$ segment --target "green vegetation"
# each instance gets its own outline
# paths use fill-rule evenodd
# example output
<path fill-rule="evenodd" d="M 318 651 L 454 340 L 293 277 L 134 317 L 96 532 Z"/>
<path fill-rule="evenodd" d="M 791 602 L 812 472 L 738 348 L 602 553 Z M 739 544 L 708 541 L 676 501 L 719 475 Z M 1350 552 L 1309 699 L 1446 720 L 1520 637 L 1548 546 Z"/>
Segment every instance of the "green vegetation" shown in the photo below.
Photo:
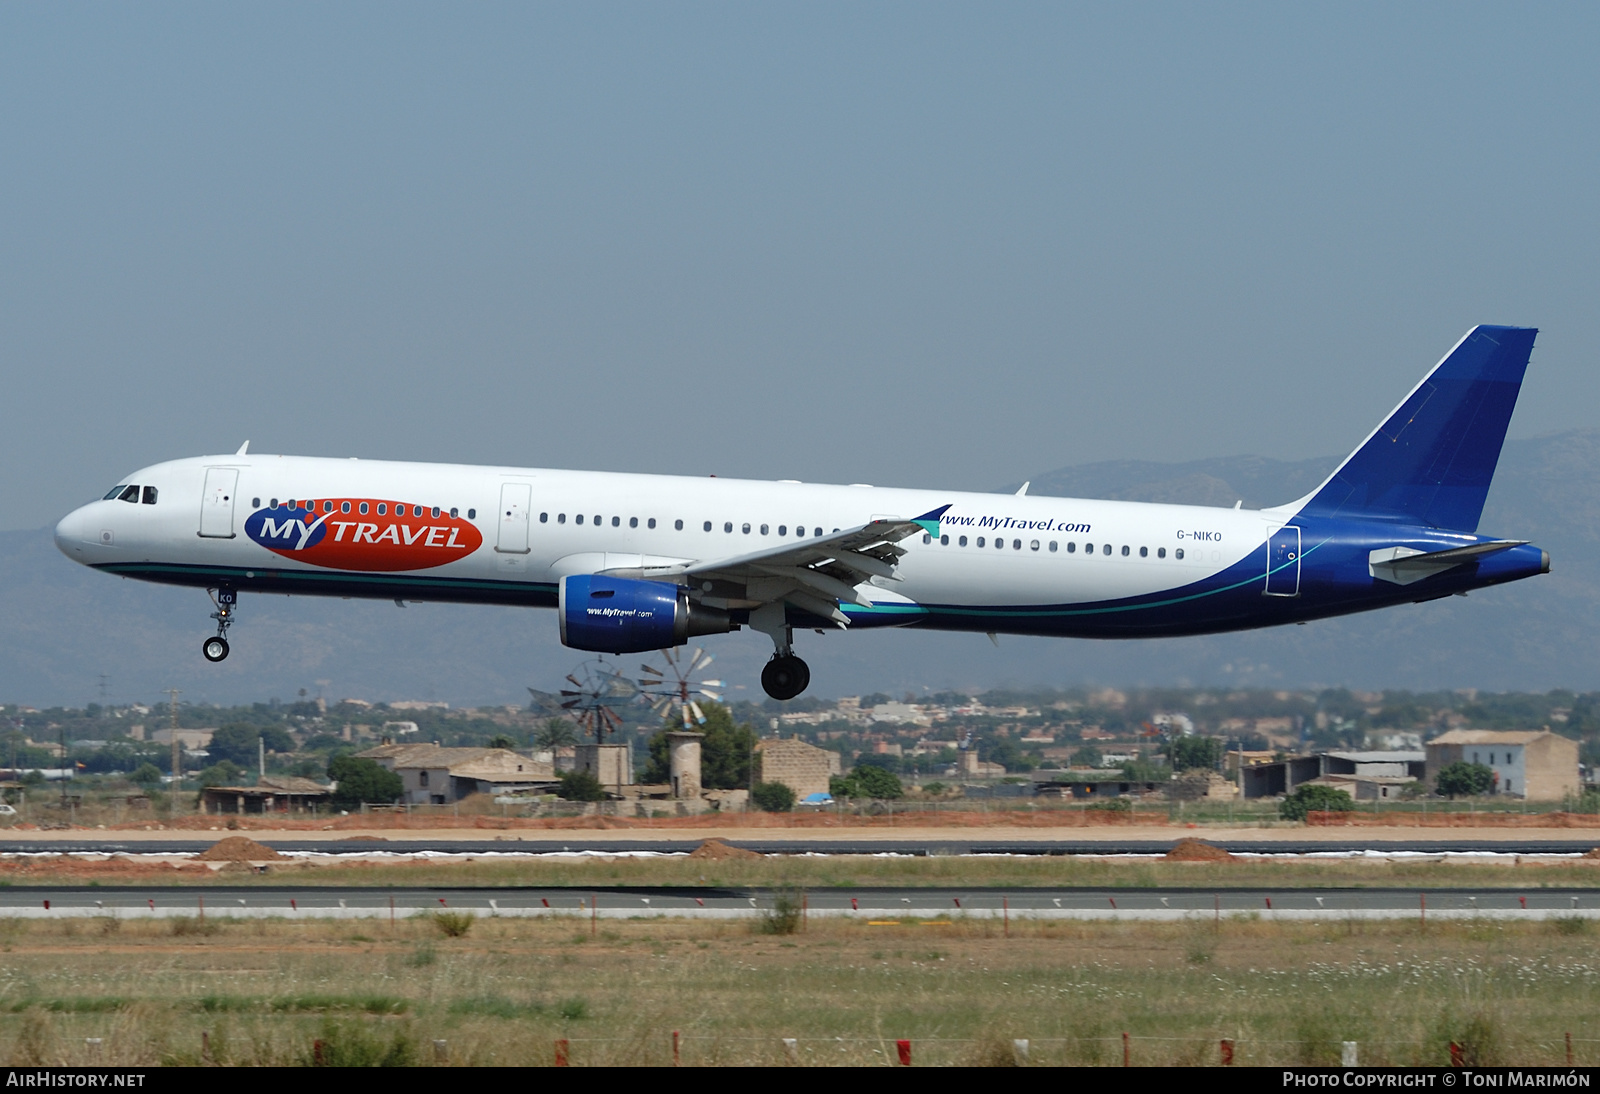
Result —
<path fill-rule="evenodd" d="M 328 776 L 338 783 L 332 798 L 334 805 L 344 807 L 357 806 L 363 803 L 382 803 L 397 801 L 404 792 L 402 779 L 398 774 L 388 771 L 371 759 L 359 759 L 350 755 L 338 755 L 331 760 L 327 769 Z"/>
<path fill-rule="evenodd" d="M 1166 752 L 1175 771 L 1195 769 L 1214 769 L 1222 761 L 1223 741 L 1219 738 L 1207 736 L 1186 735 L 1174 737 L 1166 746 Z"/>
<path fill-rule="evenodd" d="M 1494 775 L 1491 768 L 1483 764 L 1458 761 L 1441 768 L 1436 777 L 1436 792 L 1453 799 L 1458 796 L 1474 796 L 1488 793 L 1494 787 Z"/>
<path fill-rule="evenodd" d="M 796 796 L 793 790 L 785 784 L 774 782 L 758 782 L 751 790 L 750 800 L 760 810 L 770 813 L 781 813 L 793 811 L 796 801 Z"/>
<path fill-rule="evenodd" d="M 1355 804 L 1348 791 L 1324 785 L 1310 784 L 1298 787 L 1281 802 L 1280 811 L 1283 818 L 1289 820 L 1304 821 L 1310 812 L 1349 812 L 1354 810 Z"/>
<path fill-rule="evenodd" d="M 561 775 L 557 796 L 565 800 L 585 802 L 596 802 L 605 800 L 606 792 L 596 776 L 588 770 L 575 770 Z"/>
<path fill-rule="evenodd" d="M 835 797 L 884 800 L 895 800 L 904 797 L 904 789 L 898 777 L 881 767 L 873 765 L 860 765 L 846 777 L 830 777 L 830 793 Z"/>
<path fill-rule="evenodd" d="M 700 705 L 707 722 L 694 728 L 705 736 L 701 744 L 702 786 L 708 789 L 734 789 L 749 788 L 751 784 L 751 763 L 757 736 L 751 724 L 735 724 L 733 716 L 727 707 L 712 701 Z M 639 776 L 642 783 L 665 784 L 670 780 L 670 762 L 666 733 L 677 727 L 669 726 L 656 731 L 648 741 L 649 760 Z"/>

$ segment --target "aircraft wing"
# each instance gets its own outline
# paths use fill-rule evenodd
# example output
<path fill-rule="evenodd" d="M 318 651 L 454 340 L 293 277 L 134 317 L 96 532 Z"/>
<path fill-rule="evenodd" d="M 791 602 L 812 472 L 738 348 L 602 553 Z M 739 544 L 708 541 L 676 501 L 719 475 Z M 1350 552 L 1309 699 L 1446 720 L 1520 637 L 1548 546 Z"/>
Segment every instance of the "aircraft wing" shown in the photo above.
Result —
<path fill-rule="evenodd" d="M 715 607 L 752 609 L 780 600 L 844 627 L 849 620 L 837 607 L 841 600 L 866 606 L 869 602 L 855 587 L 873 576 L 897 581 L 896 567 L 904 552 L 898 542 L 918 534 L 939 535 L 939 521 L 949 505 L 907 520 L 878 520 L 823 537 L 797 541 L 736 557 L 696 562 L 648 574 L 658 579 L 672 578 L 689 587 L 696 599 Z"/>

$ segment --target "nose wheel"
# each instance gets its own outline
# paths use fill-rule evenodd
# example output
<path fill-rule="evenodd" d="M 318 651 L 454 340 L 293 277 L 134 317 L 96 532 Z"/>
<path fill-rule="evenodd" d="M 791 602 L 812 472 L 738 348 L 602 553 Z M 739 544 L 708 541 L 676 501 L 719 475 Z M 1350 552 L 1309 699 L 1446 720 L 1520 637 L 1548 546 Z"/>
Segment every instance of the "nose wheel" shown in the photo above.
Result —
<path fill-rule="evenodd" d="M 217 635 L 205 640 L 202 646 L 202 654 L 208 662 L 217 663 L 226 659 L 231 651 L 226 637 L 227 631 L 234 621 L 237 599 L 236 590 L 229 588 L 220 588 L 213 591 L 208 590 L 216 609 L 210 616 L 217 624 Z"/>
<path fill-rule="evenodd" d="M 810 678 L 809 669 L 805 661 L 792 654 L 773 656 L 764 668 L 761 675 L 762 686 L 769 696 L 777 700 L 788 700 L 800 695 L 809 685 Z"/>

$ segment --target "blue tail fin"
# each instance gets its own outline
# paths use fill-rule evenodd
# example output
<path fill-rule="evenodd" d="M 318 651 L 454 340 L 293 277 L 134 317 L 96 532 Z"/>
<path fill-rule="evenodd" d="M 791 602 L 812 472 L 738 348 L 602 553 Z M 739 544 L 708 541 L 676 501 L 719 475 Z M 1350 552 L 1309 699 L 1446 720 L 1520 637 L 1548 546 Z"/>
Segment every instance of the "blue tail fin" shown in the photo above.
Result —
<path fill-rule="evenodd" d="M 1364 516 L 1407 521 L 1445 529 L 1475 532 L 1537 333 L 1537 329 L 1479 325 L 1470 331 L 1396 409 L 1305 503 L 1300 512 L 1323 516 Z"/>

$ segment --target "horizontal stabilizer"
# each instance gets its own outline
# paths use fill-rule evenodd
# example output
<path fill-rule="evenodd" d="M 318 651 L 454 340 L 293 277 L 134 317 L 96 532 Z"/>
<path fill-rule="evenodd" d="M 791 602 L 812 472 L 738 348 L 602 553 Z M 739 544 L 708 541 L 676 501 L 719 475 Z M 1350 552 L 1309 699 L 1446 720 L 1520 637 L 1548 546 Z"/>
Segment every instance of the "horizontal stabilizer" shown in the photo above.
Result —
<path fill-rule="evenodd" d="M 1536 329 L 1480 325 L 1467 334 L 1368 438 L 1300 508 L 1303 514 L 1330 517 L 1372 517 L 1462 531 L 1476 530 L 1537 333 Z"/>
<path fill-rule="evenodd" d="M 1369 555 L 1369 573 L 1375 578 L 1401 585 L 1408 585 L 1487 555 L 1523 545 L 1526 541 L 1498 540 L 1432 552 L 1423 552 L 1413 548 L 1398 546 L 1371 551 Z"/>

